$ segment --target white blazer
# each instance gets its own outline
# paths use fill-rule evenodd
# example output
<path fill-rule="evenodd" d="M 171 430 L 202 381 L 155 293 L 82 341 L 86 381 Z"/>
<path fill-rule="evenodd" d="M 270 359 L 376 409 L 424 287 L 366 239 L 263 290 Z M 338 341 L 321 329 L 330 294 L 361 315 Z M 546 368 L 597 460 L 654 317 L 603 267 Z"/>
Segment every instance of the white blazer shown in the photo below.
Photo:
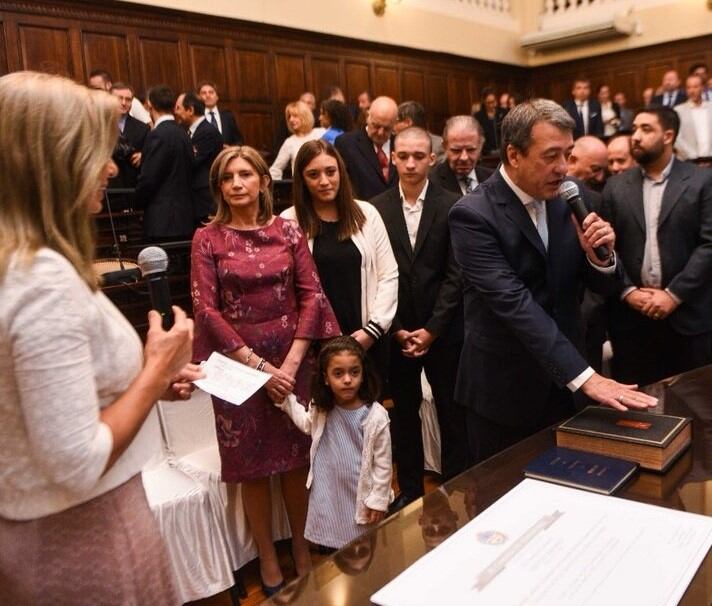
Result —
<path fill-rule="evenodd" d="M 386 229 L 380 214 L 374 206 L 367 202 L 355 200 L 364 213 L 366 220 L 361 230 L 352 235 L 351 239 L 361 254 L 361 306 L 363 327 L 373 336 L 382 336 L 389 330 L 397 309 L 398 295 L 398 269 Z M 281 213 L 280 217 L 296 222 L 296 212 L 293 205 Z M 308 242 L 309 249 L 313 252 L 313 237 Z M 373 324 L 377 325 L 379 334 L 374 335 Z"/>

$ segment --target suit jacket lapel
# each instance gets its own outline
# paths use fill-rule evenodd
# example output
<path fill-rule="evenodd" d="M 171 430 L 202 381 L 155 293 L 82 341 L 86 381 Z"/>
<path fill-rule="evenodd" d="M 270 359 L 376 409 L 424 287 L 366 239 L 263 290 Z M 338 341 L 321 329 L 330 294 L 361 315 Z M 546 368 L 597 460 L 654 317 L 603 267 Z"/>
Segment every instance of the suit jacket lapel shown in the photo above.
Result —
<path fill-rule="evenodd" d="M 643 234 L 646 235 L 646 226 L 644 206 L 643 195 L 643 179 L 641 171 L 637 169 L 630 171 L 628 178 L 628 183 L 627 202 Z"/>
<path fill-rule="evenodd" d="M 437 200 L 433 198 L 434 194 L 432 185 L 429 185 L 424 202 L 420 220 L 417 232 L 415 246 L 413 252 L 413 257 L 417 257 L 424 242 L 427 238 L 429 231 L 435 217 L 437 209 Z"/>
<path fill-rule="evenodd" d="M 683 173 L 683 168 L 681 163 L 674 159 L 670 175 L 662 198 L 658 226 L 662 225 L 668 217 L 681 196 L 687 187 L 687 183 L 688 175 Z"/>
<path fill-rule="evenodd" d="M 367 163 L 375 170 L 381 181 L 385 184 L 386 182 L 383 177 L 382 171 L 372 142 L 363 129 L 359 132 L 359 136 L 357 140 L 359 148 Z"/>
<path fill-rule="evenodd" d="M 505 212 L 510 219 L 516 224 L 530 242 L 545 259 L 547 254 L 542 240 L 531 218 L 524 205 L 503 179 L 500 174 L 496 176 L 500 182 L 498 185 L 502 193 L 497 198 L 498 203 L 505 206 Z"/>
<path fill-rule="evenodd" d="M 404 215 L 402 208 L 402 203 L 398 189 L 394 189 L 390 191 L 389 205 L 388 203 L 389 222 L 392 226 L 394 231 L 395 239 L 406 254 L 410 260 L 413 256 L 413 249 L 410 242 Z"/>

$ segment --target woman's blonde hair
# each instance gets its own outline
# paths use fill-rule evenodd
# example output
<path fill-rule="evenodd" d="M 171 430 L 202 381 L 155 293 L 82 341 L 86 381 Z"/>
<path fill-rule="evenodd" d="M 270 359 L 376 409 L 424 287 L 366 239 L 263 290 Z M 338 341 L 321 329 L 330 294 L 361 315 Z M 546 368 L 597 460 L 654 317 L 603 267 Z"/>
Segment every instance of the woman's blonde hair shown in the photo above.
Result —
<path fill-rule="evenodd" d="M 314 115 L 308 106 L 302 101 L 296 101 L 288 104 L 285 109 L 285 119 L 287 123 L 288 130 L 294 134 L 301 134 L 295 132 L 289 124 L 289 117 L 291 112 L 295 112 L 302 122 L 302 129 L 303 133 L 308 133 L 314 128 Z"/>
<path fill-rule="evenodd" d="M 270 190 L 271 178 L 268 166 L 260 154 L 254 148 L 247 146 L 234 146 L 223 149 L 214 160 L 210 170 L 210 188 L 216 204 L 216 214 L 210 223 L 217 224 L 229 224 L 233 218 L 229 204 L 222 197 L 221 184 L 228 166 L 234 159 L 241 158 L 251 165 L 259 177 L 261 182 L 266 181 L 268 186 L 260 188 L 259 199 L 259 209 L 257 217 L 258 224 L 264 225 L 273 217 L 273 203 Z"/>
<path fill-rule="evenodd" d="M 111 157 L 118 134 L 118 101 L 105 91 L 91 90 L 66 78 L 33 72 L 15 72 L 0 78 L 0 184 L 0 280 L 4 277 L 11 259 L 16 253 L 21 263 L 30 263 L 36 251 L 42 247 L 53 249 L 68 259 L 85 282 L 95 291 L 98 287 L 98 280 L 92 265 L 95 242 L 89 207 L 100 186 L 104 170 Z"/>

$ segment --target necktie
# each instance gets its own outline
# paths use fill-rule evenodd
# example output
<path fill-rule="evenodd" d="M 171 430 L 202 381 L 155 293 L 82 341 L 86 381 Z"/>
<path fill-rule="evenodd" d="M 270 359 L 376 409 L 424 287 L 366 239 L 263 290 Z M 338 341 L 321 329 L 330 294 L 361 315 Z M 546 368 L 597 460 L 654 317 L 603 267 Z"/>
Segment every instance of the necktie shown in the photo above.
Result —
<path fill-rule="evenodd" d="M 544 202 L 536 200 L 534 200 L 526 205 L 530 211 L 530 216 L 533 216 L 536 226 L 537 231 L 540 236 L 546 250 L 548 250 L 548 228 L 546 220 L 546 216 L 544 206 Z"/>
<path fill-rule="evenodd" d="M 466 177 L 461 177 L 460 182 L 464 188 L 464 193 L 467 194 L 471 193 L 475 188 L 473 179 L 468 176 Z"/>
<path fill-rule="evenodd" d="M 211 110 L 207 113 L 209 114 L 208 121 L 211 125 L 216 126 L 217 126 L 215 116 L 215 114 L 214 110 Z"/>
<path fill-rule="evenodd" d="M 386 155 L 381 146 L 377 146 L 377 156 L 383 177 L 384 181 L 388 182 L 389 176 L 389 164 L 388 159 Z"/>

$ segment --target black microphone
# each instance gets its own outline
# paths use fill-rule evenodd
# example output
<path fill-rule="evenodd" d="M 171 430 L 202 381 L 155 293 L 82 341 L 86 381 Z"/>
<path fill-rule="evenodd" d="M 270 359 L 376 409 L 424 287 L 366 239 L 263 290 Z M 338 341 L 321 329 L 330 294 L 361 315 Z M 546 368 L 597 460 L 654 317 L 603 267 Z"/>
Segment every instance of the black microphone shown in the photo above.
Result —
<path fill-rule="evenodd" d="M 146 279 L 151 301 L 152 308 L 160 313 L 162 317 L 162 326 L 164 330 L 170 330 L 174 323 L 174 316 L 172 311 L 168 280 L 166 274 L 168 266 L 168 255 L 162 248 L 155 246 L 149 246 L 140 252 L 137 260 L 142 276 Z"/>
<path fill-rule="evenodd" d="M 582 226 L 584 220 L 590 213 L 579 193 L 579 189 L 576 183 L 569 181 L 564 181 L 559 188 L 559 194 L 567 203 L 580 226 Z M 593 249 L 596 256 L 600 261 L 605 261 L 610 257 L 608 249 L 602 245 Z"/>

